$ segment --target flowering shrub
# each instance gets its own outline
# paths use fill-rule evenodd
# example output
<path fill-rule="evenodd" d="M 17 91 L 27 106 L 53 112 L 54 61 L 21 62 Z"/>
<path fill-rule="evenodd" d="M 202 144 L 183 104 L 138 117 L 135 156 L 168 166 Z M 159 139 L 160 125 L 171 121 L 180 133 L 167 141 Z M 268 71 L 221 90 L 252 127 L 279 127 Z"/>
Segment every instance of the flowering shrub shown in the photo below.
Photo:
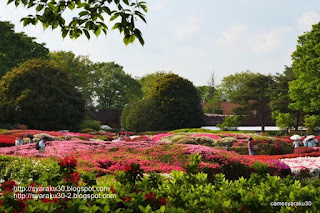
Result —
<path fill-rule="evenodd" d="M 300 154 L 307 153 L 318 152 L 318 150 L 311 147 L 299 147 L 294 149 L 294 154 Z"/>

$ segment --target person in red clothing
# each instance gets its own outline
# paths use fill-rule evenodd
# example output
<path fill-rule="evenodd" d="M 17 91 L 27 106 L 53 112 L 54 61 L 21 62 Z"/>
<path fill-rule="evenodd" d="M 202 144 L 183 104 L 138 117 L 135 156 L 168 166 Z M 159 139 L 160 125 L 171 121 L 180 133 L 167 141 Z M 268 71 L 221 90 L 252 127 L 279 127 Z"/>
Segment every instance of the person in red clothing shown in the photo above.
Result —
<path fill-rule="evenodd" d="M 249 154 L 250 156 L 254 156 L 254 153 L 252 141 L 253 139 L 250 137 L 248 144 L 248 148 Z"/>

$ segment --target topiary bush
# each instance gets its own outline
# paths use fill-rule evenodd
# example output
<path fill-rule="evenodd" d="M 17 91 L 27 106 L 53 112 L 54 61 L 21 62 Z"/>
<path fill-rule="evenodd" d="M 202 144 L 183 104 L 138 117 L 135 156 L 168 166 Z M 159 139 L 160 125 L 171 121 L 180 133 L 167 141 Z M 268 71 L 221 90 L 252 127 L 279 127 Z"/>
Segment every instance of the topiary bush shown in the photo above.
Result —
<path fill-rule="evenodd" d="M 138 132 L 147 131 L 154 131 L 169 130 L 185 128 L 196 128 L 201 127 L 204 123 L 204 115 L 200 103 L 200 98 L 197 90 L 191 82 L 174 74 L 169 74 L 164 77 L 160 78 L 154 85 L 147 97 L 147 98 L 139 102 L 125 106 L 121 116 L 121 125 L 127 130 Z"/>
<path fill-rule="evenodd" d="M 194 138 L 186 137 L 184 138 L 182 138 L 177 141 L 177 143 L 182 144 L 197 144 L 197 143 Z"/>
<path fill-rule="evenodd" d="M 226 138 L 222 138 L 214 142 L 214 145 L 217 146 L 226 146 L 231 147 L 235 141 L 236 143 L 237 141 L 237 139 L 233 137 L 224 137 Z"/>

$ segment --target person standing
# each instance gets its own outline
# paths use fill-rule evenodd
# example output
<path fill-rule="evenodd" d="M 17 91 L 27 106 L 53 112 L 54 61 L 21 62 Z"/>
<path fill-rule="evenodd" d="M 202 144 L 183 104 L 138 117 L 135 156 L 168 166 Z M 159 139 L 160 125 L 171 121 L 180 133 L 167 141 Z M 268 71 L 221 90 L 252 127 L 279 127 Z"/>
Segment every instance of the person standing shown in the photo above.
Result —
<path fill-rule="evenodd" d="M 293 142 L 294 148 L 298 148 L 300 146 L 301 142 L 301 140 L 294 140 Z"/>
<path fill-rule="evenodd" d="M 252 141 L 253 139 L 250 137 L 248 144 L 248 148 L 249 154 L 250 156 L 254 156 L 253 144 Z"/>

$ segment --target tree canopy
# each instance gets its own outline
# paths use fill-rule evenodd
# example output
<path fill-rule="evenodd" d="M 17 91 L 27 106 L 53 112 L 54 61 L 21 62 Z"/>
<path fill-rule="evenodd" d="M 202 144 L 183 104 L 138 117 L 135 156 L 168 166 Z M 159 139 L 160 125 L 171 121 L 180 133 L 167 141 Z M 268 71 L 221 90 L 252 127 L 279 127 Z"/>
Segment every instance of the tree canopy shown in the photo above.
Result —
<path fill-rule="evenodd" d="M 260 111 L 261 115 L 261 123 L 262 131 L 264 131 L 264 123 L 267 106 L 269 102 L 270 98 L 271 85 L 272 85 L 274 81 L 272 75 L 264 75 L 259 73 L 255 73 L 249 71 L 238 73 L 229 76 L 223 79 L 221 86 L 226 97 L 232 102 L 242 105 L 235 110 L 237 114 L 241 115 L 245 115 L 252 116 L 254 111 Z"/>
<path fill-rule="evenodd" d="M 107 63 L 99 63 L 94 66 L 94 75 L 95 77 L 93 81 L 94 87 L 95 96 L 97 97 L 98 107 L 101 108 L 107 108 L 122 109 L 126 104 L 137 101 L 142 98 L 141 86 L 138 81 L 134 79 L 128 74 L 123 71 L 123 67 L 113 62 Z"/>
<path fill-rule="evenodd" d="M 182 128 L 194 128 L 201 127 L 204 123 L 204 115 L 200 103 L 200 98 L 197 90 L 191 82 L 174 74 L 168 74 L 161 78 L 154 84 L 147 97 L 136 104 L 130 104 L 125 107 L 121 117 L 121 123 L 124 128 L 128 130 L 142 131 L 155 130 L 170 130 Z"/>
<path fill-rule="evenodd" d="M 141 85 L 144 96 L 147 96 L 150 91 L 155 83 L 161 78 L 169 74 L 173 74 L 170 72 L 162 71 L 158 71 L 156 72 L 142 76 L 139 80 L 139 82 Z"/>
<path fill-rule="evenodd" d="M 37 59 L 33 59 L 25 62 L 5 75 L 0 82 L 0 119 L 5 123 L 16 124 L 14 123 L 26 124 L 29 128 L 45 130 L 70 129 L 74 129 L 76 125 L 80 123 L 84 115 L 84 102 L 80 93 L 75 89 L 68 76 L 59 65 L 49 60 Z"/>
<path fill-rule="evenodd" d="M 86 0 L 68 0 L 70 1 L 60 0 L 57 1 L 53 0 L 38 1 L 30 0 L 7 0 L 7 4 L 14 3 L 16 7 L 21 5 L 27 8 L 33 8 L 35 12 L 22 19 L 24 27 L 29 24 L 35 25 L 39 22 L 41 22 L 44 28 L 52 27 L 52 29 L 61 28 L 62 37 L 69 35 L 70 38 L 77 38 L 83 34 L 89 39 L 90 37 L 90 32 L 94 33 L 98 37 L 102 31 L 106 35 L 109 29 L 118 29 L 120 33 L 123 33 L 123 40 L 125 44 L 133 43 L 136 37 L 143 46 L 144 42 L 141 31 L 137 27 L 136 21 L 139 19 L 146 23 L 145 14 L 147 10 L 146 2 L 135 0 L 102 0 L 98 1 Z M 107 26 L 108 18 L 110 22 L 115 21 L 114 26 Z M 74 18 L 67 17 L 71 10 L 74 15 Z"/>
<path fill-rule="evenodd" d="M 311 31 L 304 34 L 298 38 L 298 44 L 296 50 L 293 52 L 292 57 L 293 62 L 292 67 L 294 73 L 297 79 L 290 82 L 289 85 L 289 90 L 290 98 L 294 101 L 289 105 L 293 109 L 298 110 L 306 112 L 320 112 L 320 23 L 313 26 Z"/>
<path fill-rule="evenodd" d="M 0 79 L 7 72 L 13 68 L 18 66 L 22 63 L 30 59 L 35 58 L 47 58 L 48 56 L 49 50 L 46 48 L 44 43 L 40 44 L 35 41 L 35 38 L 27 36 L 24 32 L 18 33 L 14 32 L 14 25 L 9 22 L 4 22 L 0 21 Z"/>
<path fill-rule="evenodd" d="M 85 100 L 87 106 L 92 106 L 93 102 L 92 99 L 93 91 L 92 84 L 93 78 L 92 67 L 93 63 L 89 59 L 87 56 L 77 56 L 71 51 L 67 52 L 63 51 L 58 51 L 49 53 L 50 59 L 54 61 L 65 69 L 66 73 L 69 75 L 71 82 L 77 90 L 81 93 Z"/>

